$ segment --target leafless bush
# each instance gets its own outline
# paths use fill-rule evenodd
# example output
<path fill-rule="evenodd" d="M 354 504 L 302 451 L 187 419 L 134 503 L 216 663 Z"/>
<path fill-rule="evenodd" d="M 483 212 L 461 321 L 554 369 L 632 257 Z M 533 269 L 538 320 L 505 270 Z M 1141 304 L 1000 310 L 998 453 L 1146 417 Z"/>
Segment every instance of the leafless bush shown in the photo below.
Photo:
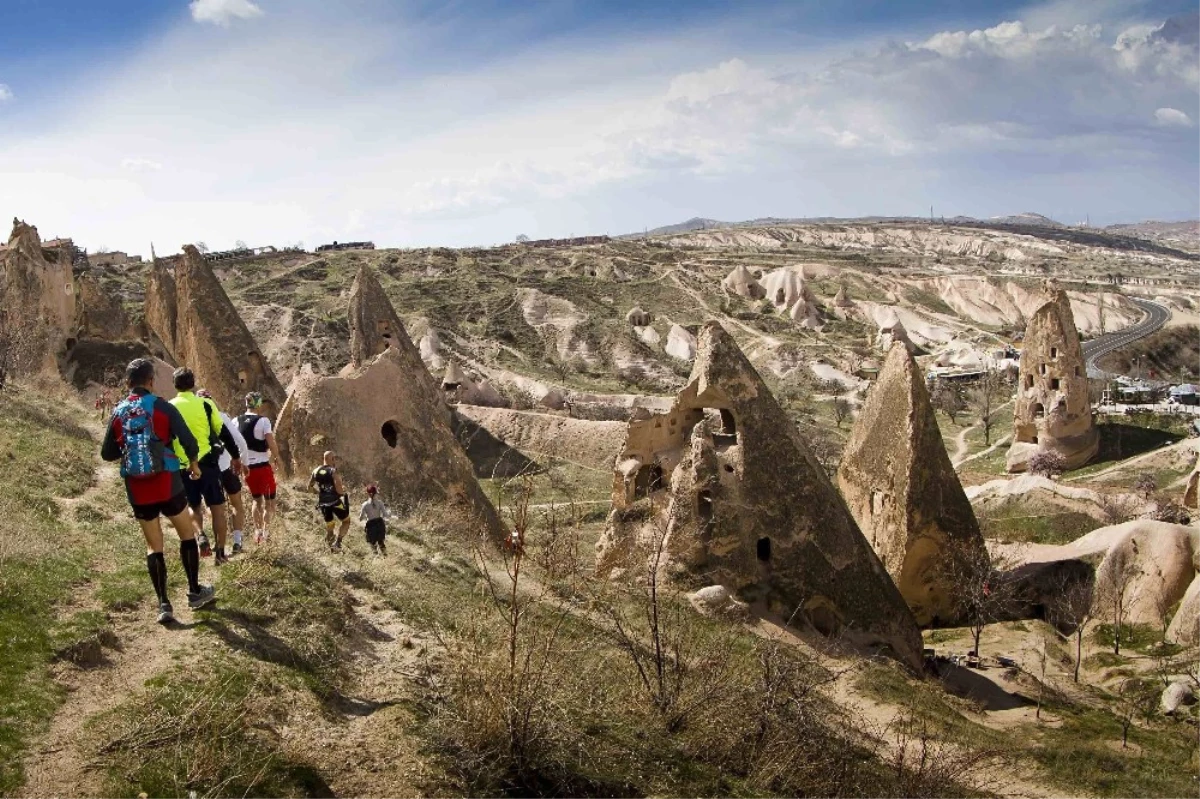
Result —
<path fill-rule="evenodd" d="M 1134 498 L 1127 494 L 1114 494 L 1104 493 L 1099 496 L 1098 504 L 1104 523 L 1109 526 L 1122 523 L 1134 518 L 1137 514 L 1139 506 Z"/>
<path fill-rule="evenodd" d="M 1057 477 L 1066 471 L 1067 462 L 1062 454 L 1054 450 L 1041 450 L 1031 457 L 1028 468 L 1031 473 L 1051 478 Z"/>
<path fill-rule="evenodd" d="M 1158 521 L 1186 525 L 1190 523 L 1191 517 L 1190 513 L 1178 499 L 1165 494 L 1160 494 L 1155 498 L 1154 505 L 1153 518 Z"/>

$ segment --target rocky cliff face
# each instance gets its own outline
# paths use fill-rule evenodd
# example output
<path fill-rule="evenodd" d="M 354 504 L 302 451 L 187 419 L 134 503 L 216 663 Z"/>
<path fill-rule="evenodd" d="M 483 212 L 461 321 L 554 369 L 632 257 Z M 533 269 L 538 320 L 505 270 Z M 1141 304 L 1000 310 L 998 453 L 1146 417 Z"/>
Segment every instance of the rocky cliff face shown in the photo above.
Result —
<path fill-rule="evenodd" d="M 917 669 L 922 651 L 918 629 L 908 606 L 836 491 L 800 439 L 797 430 L 731 337 L 715 322 L 701 330 L 696 361 L 688 384 L 665 415 L 641 411 L 631 422 L 614 473 L 614 510 L 598 547 L 598 568 L 603 574 L 621 568 L 644 569 L 647 555 L 661 539 L 666 551 L 664 575 L 687 587 L 719 582 L 738 595 L 831 636 L 844 636 L 883 651 Z"/>
<path fill-rule="evenodd" d="M 868 396 L 844 452 L 838 472 L 838 482 L 848 507 L 921 625 L 946 625 L 959 615 L 954 590 L 941 566 L 949 557 L 978 556 L 985 548 L 975 515 L 946 453 L 921 372 L 903 344 L 893 344 L 878 380 Z"/>
<path fill-rule="evenodd" d="M 56 356 L 63 354 L 76 341 L 76 289 L 69 255 L 62 251 L 57 252 L 43 248 L 36 227 L 14 218 L 12 232 L 5 248 L 0 254 L 0 313 L 9 358 L 15 362 L 8 364 L 8 368 L 23 371 L 34 371 L 54 364 Z"/>

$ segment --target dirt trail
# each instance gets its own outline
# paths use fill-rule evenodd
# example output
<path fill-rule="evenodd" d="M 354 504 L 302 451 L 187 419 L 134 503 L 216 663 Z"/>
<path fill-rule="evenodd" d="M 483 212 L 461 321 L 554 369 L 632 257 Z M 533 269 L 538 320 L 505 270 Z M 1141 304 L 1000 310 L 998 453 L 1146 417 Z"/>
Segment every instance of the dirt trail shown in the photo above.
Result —
<path fill-rule="evenodd" d="M 56 665 L 55 678 L 67 694 L 52 720 L 46 734 L 32 744 L 25 758 L 26 782 L 17 795 L 29 797 L 99 795 L 102 791 L 103 776 L 90 761 L 85 727 L 91 719 L 114 708 L 143 687 L 146 681 L 174 665 L 194 648 L 195 636 L 184 602 L 184 611 L 178 614 L 182 623 L 165 628 L 157 623 L 148 604 L 126 613 L 112 614 L 113 623 L 99 656 L 80 666 L 64 663 Z M 57 500 L 68 510 L 89 501 L 120 477 L 115 464 L 101 463 L 96 469 L 92 485 L 81 496 Z M 82 609 L 96 604 L 93 596 L 81 587 L 80 594 L 68 610 Z M 171 585 L 173 595 L 179 595 L 181 587 L 178 583 Z"/>
<path fill-rule="evenodd" d="M 1076 482 L 1085 480 L 1092 481 L 1101 479 L 1109 475 L 1130 467 L 1177 450 L 1195 447 L 1197 442 L 1193 439 L 1184 439 L 1175 443 L 1164 446 L 1138 456 L 1121 461 L 1100 471 L 1094 473 L 1063 478 L 1062 482 Z"/>
<path fill-rule="evenodd" d="M 1000 445 L 1001 441 L 997 442 L 981 452 L 971 456 L 967 456 L 968 448 L 966 438 L 970 432 L 983 426 L 981 422 L 976 423 L 963 429 L 956 438 L 956 451 L 951 457 L 952 466 L 956 468 L 967 461 L 992 451 Z M 1009 400 L 996 407 L 993 413 L 1001 410 L 1011 404 L 1014 400 Z"/>

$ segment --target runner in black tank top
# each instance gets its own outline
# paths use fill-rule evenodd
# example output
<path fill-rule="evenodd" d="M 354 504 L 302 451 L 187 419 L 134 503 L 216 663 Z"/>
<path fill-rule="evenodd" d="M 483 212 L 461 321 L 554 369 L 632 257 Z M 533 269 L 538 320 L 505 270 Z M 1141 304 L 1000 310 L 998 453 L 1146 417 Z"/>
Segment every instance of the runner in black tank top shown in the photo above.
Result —
<path fill-rule="evenodd" d="M 349 498 L 336 467 L 337 455 L 332 451 L 328 451 L 323 454 L 323 464 L 312 471 L 308 489 L 318 495 L 317 507 L 321 512 L 326 528 L 325 541 L 331 552 L 340 552 L 342 541 L 350 526 Z"/>

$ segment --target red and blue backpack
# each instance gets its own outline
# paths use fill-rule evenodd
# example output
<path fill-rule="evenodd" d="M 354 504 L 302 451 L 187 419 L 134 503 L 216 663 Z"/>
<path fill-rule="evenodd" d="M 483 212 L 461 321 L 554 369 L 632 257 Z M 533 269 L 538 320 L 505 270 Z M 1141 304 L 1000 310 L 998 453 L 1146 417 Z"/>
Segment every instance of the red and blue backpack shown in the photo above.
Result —
<path fill-rule="evenodd" d="M 118 404 L 113 413 L 113 418 L 121 427 L 123 446 L 120 470 L 122 477 L 132 479 L 150 477 L 166 471 L 179 471 L 179 462 L 177 456 L 156 434 L 153 423 L 154 407 L 157 397 L 153 394 L 148 393 L 143 395 L 132 394 Z"/>

